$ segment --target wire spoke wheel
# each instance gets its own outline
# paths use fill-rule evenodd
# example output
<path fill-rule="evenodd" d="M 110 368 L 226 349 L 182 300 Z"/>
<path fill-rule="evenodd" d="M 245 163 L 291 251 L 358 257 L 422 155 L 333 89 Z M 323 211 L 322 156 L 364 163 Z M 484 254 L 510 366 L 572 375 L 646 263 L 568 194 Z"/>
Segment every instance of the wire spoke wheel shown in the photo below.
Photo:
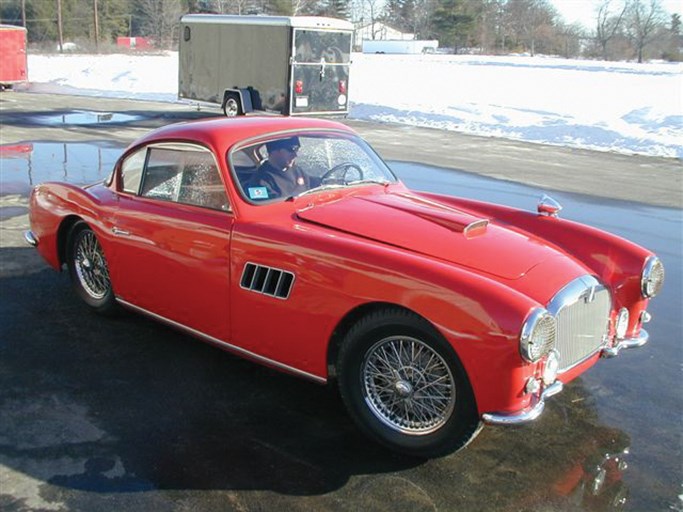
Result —
<path fill-rule="evenodd" d="M 109 291 L 111 287 L 108 268 L 100 245 L 94 233 L 89 230 L 84 230 L 80 235 L 76 244 L 74 256 L 74 267 L 79 282 L 82 287 L 89 296 L 96 300 L 100 300 L 104 298 Z"/>
<path fill-rule="evenodd" d="M 361 375 L 366 402 L 373 414 L 383 423 L 392 429 L 407 435 L 424 435 L 432 433 L 444 426 L 454 411 L 456 400 L 456 387 L 454 377 L 448 364 L 437 352 L 426 343 L 415 338 L 404 336 L 391 336 L 378 341 L 367 352 L 361 368 Z"/>

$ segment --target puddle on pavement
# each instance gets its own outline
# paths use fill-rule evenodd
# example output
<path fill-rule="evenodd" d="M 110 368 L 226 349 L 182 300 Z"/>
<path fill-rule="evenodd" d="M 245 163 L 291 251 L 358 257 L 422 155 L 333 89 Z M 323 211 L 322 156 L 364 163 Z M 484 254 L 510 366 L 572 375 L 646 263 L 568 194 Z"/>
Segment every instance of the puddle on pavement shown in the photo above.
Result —
<path fill-rule="evenodd" d="M 3 220 L 21 216 L 28 213 L 28 208 L 23 206 L 0 206 L 0 220 Z"/>
<path fill-rule="evenodd" d="M 16 194 L 27 197 L 33 186 L 48 181 L 59 181 L 79 185 L 91 184 L 105 179 L 110 173 L 114 165 L 124 148 L 104 141 L 96 142 L 29 142 L 0 146 L 0 195 Z"/>
<path fill-rule="evenodd" d="M 36 124 L 51 126 L 62 125 L 83 125 L 106 124 L 119 124 L 137 121 L 145 118 L 139 115 L 130 115 L 118 113 L 85 111 L 71 111 L 59 114 L 31 116 L 31 120 Z"/>

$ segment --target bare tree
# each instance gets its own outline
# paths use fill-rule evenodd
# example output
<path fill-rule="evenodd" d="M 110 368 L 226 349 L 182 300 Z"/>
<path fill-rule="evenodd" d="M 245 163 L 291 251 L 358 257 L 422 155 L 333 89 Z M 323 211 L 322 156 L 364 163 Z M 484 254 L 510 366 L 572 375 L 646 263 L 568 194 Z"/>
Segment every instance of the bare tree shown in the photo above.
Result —
<path fill-rule="evenodd" d="M 540 38 L 547 37 L 548 29 L 554 27 L 557 14 L 547 0 L 508 0 L 505 9 L 506 25 L 511 30 L 516 43 L 523 43 L 533 56 L 536 51 L 536 46 Z"/>
<path fill-rule="evenodd" d="M 292 8 L 292 15 L 297 16 L 295 15 L 300 15 L 309 13 L 314 3 L 316 3 L 315 0 L 291 0 Z"/>
<path fill-rule="evenodd" d="M 162 48 L 169 48 L 175 39 L 178 23 L 182 12 L 180 0 L 138 0 L 137 7 L 143 21 L 141 27 L 145 34 L 153 38 L 157 47 Z"/>
<path fill-rule="evenodd" d="M 566 58 L 571 58 L 580 55 L 581 51 L 581 43 L 585 36 L 585 27 L 579 22 L 571 24 L 561 24 L 556 27 L 555 46 L 560 54 Z"/>
<path fill-rule="evenodd" d="M 642 64 L 643 58 L 643 51 L 645 47 L 654 41 L 666 23 L 666 12 L 662 9 L 661 0 L 631 0 L 626 16 L 627 33 L 637 54 L 638 62 Z"/>
<path fill-rule="evenodd" d="M 382 28 L 380 21 L 384 15 L 384 0 L 353 0 L 351 3 L 351 14 L 352 20 L 355 24 L 357 29 L 362 29 L 363 33 L 367 33 L 372 40 L 376 39 L 380 35 Z M 368 29 L 364 30 L 366 26 Z"/>
<path fill-rule="evenodd" d="M 596 41 L 601 49 L 603 59 L 608 60 L 607 49 L 608 44 L 618 33 L 622 26 L 624 17 L 628 7 L 628 2 L 624 3 L 620 9 L 617 9 L 615 15 L 613 0 L 603 0 L 597 8 L 596 31 Z"/>

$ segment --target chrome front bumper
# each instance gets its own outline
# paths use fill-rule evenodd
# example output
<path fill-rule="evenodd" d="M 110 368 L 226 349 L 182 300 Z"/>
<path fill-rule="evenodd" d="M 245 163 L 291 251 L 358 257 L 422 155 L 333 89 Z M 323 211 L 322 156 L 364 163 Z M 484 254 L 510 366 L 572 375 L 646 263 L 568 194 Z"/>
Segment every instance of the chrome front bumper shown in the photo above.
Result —
<path fill-rule="evenodd" d="M 39 241 L 32 231 L 29 230 L 24 232 L 24 238 L 26 242 L 30 245 L 34 247 L 38 246 Z"/>
<path fill-rule="evenodd" d="M 485 413 L 482 417 L 483 421 L 489 424 L 498 425 L 516 425 L 529 422 L 538 418 L 545 408 L 545 400 L 550 397 L 562 391 L 564 384 L 560 381 L 556 381 L 544 389 L 542 393 L 530 407 L 520 412 L 499 414 L 497 413 Z"/>
<path fill-rule="evenodd" d="M 562 391 L 564 384 L 560 381 L 556 381 L 544 389 L 540 396 L 534 401 L 531 406 L 522 411 L 511 413 L 486 413 L 482 415 L 482 419 L 486 423 L 494 425 L 516 425 L 526 423 L 537 419 L 543 411 L 545 407 L 545 400 Z M 601 353 L 601 357 L 608 358 L 616 357 L 622 349 L 627 349 L 640 347 L 646 344 L 649 339 L 649 335 L 645 329 L 642 329 L 637 337 L 619 340 L 615 346 L 603 349 Z"/>
<path fill-rule="evenodd" d="M 647 331 L 641 328 L 639 335 L 633 338 L 627 338 L 618 341 L 616 345 L 612 347 L 603 349 L 600 357 L 607 358 L 616 357 L 622 349 L 638 348 L 646 344 L 649 339 L 649 335 Z"/>

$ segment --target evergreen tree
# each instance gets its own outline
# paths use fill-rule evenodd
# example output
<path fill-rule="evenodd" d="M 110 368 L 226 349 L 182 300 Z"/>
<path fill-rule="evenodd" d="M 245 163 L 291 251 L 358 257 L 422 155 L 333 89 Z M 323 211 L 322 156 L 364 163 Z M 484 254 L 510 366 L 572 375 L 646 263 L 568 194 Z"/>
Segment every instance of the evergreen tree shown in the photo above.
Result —
<path fill-rule="evenodd" d="M 439 3 L 434 13 L 433 25 L 435 30 L 442 45 L 451 46 L 455 53 L 458 49 L 469 45 L 469 38 L 474 26 L 475 17 L 467 11 L 467 5 L 465 0 L 439 0 Z"/>

